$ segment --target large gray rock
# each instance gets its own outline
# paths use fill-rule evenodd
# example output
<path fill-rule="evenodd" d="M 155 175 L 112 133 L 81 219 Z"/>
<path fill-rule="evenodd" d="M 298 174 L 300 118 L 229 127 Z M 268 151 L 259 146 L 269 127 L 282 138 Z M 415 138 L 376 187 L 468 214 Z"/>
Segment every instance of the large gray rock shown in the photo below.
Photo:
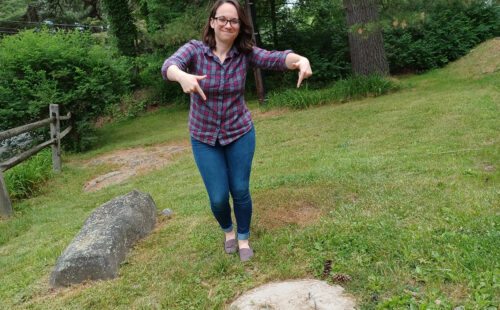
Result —
<path fill-rule="evenodd" d="M 124 259 L 128 250 L 135 241 L 150 234 L 156 222 L 157 210 L 155 204 L 150 195 L 135 190 L 125 195 L 120 196 L 100 206 L 89 215 L 81 229 L 59 258 L 54 269 L 51 274 L 50 283 L 53 287 L 67 286 L 89 280 L 111 279 L 116 277 L 121 263 Z"/>

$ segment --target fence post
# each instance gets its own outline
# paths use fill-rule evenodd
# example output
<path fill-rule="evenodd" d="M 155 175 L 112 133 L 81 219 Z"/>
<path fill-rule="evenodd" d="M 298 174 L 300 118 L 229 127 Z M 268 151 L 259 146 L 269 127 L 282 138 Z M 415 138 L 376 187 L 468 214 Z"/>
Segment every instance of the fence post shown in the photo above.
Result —
<path fill-rule="evenodd" d="M 6 186 L 1 169 L 0 171 L 0 217 L 2 217 L 6 218 L 14 214 L 14 212 L 12 206 Z"/>
<path fill-rule="evenodd" d="M 50 104 L 49 109 L 50 114 L 50 118 L 56 118 L 50 122 L 50 131 L 51 139 L 56 139 L 55 143 L 51 145 L 52 151 L 52 155 L 53 169 L 54 173 L 61 173 L 61 158 L 60 135 L 60 127 L 59 106 L 56 104 Z"/>

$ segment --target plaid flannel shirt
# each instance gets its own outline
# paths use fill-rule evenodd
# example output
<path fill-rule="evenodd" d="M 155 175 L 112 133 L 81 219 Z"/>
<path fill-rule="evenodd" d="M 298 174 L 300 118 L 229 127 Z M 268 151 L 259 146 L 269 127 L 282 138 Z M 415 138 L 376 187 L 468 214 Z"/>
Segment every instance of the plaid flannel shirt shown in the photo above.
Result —
<path fill-rule="evenodd" d="M 246 55 L 240 52 L 233 46 L 222 65 L 218 57 L 214 55 L 209 46 L 199 41 L 191 40 L 165 61 L 162 67 L 162 77 L 168 81 L 167 70 L 169 66 L 175 65 L 183 71 L 200 76 L 207 75 L 206 79 L 198 82 L 207 98 L 205 102 L 198 93 L 190 93 L 189 131 L 192 137 L 201 142 L 214 146 L 218 140 L 221 145 L 226 145 L 236 140 L 250 130 L 253 124 L 249 110 L 246 106 L 244 97 L 246 74 L 249 66 L 262 69 L 287 70 L 285 59 L 292 50 L 280 51 L 268 51 L 257 47 L 253 47 L 253 52 Z"/>

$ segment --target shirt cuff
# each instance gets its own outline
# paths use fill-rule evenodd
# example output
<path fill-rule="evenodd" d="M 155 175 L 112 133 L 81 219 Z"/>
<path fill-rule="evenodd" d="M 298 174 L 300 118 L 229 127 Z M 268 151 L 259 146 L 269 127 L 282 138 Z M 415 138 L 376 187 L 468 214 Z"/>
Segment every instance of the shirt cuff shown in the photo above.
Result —
<path fill-rule="evenodd" d="M 293 50 L 286 50 L 284 51 L 283 52 L 283 67 L 284 65 L 283 71 L 290 71 L 293 69 L 288 69 L 286 65 L 286 58 L 288 54 L 293 53 Z"/>
<path fill-rule="evenodd" d="M 171 59 L 167 59 L 162 66 L 161 73 L 163 78 L 168 82 L 173 82 L 173 81 L 168 79 L 167 75 L 167 71 L 170 66 L 173 65 L 177 65 L 179 68 L 179 64 Z"/>

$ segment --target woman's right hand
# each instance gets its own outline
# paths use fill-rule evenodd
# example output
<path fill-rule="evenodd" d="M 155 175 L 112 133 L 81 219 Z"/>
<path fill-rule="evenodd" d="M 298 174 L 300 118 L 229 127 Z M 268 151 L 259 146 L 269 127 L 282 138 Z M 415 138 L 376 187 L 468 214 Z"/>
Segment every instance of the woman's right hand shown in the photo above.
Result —
<path fill-rule="evenodd" d="M 198 82 L 205 79 L 207 77 L 206 75 L 202 76 L 194 75 L 183 72 L 184 73 L 179 76 L 178 81 L 182 88 L 185 94 L 186 93 L 191 93 L 195 92 L 199 94 L 202 98 L 204 100 L 206 100 L 206 97 Z"/>
<path fill-rule="evenodd" d="M 186 93 L 191 93 L 195 92 L 199 94 L 203 100 L 206 100 L 206 97 L 198 82 L 206 78 L 206 75 L 200 76 L 189 74 L 185 72 L 180 69 L 175 65 L 171 65 L 167 70 L 167 77 L 169 80 L 178 82 L 181 86 L 185 94 Z"/>

